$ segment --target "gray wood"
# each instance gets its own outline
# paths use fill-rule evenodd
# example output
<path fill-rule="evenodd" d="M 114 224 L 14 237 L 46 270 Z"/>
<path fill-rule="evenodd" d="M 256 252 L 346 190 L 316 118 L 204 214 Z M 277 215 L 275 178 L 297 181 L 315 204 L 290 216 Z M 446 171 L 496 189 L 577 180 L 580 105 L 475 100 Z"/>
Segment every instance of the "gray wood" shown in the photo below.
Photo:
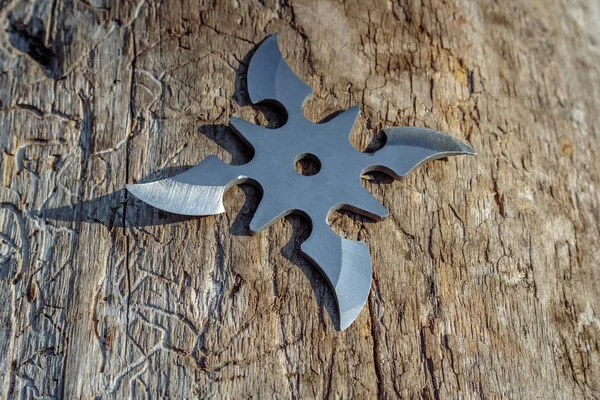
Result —
<path fill-rule="evenodd" d="M 44 1 L 0 0 L 0 138 L 2 179 L 0 209 L 0 381 L 6 398 L 186 398 L 207 397 L 398 398 L 600 398 L 600 330 L 599 243 L 600 9 L 597 0 L 419 1 L 173 2 Z M 226 213 L 215 217 L 185 218 L 160 212 L 125 194 L 124 184 L 170 176 L 212 154 L 239 165 L 251 155 L 226 125 L 230 115 L 273 127 L 281 122 L 271 108 L 251 108 L 245 92 L 245 66 L 255 45 L 272 32 L 279 32 L 282 51 L 295 72 L 316 90 L 305 112 L 314 122 L 355 104 L 363 110 L 351 141 L 360 150 L 381 147 L 381 130 L 394 125 L 414 125 L 440 130 L 472 145 L 480 155 L 431 162 L 397 183 L 378 175 L 364 184 L 390 211 L 390 218 L 380 223 L 345 212 L 332 216 L 334 230 L 347 238 L 367 240 L 373 257 L 374 285 L 367 306 L 347 331 L 337 332 L 334 300 L 321 275 L 299 255 L 299 245 L 310 233 L 301 217 L 288 217 L 259 236 L 249 236 L 248 225 L 261 196 L 247 186 L 233 188 L 225 196 Z"/>

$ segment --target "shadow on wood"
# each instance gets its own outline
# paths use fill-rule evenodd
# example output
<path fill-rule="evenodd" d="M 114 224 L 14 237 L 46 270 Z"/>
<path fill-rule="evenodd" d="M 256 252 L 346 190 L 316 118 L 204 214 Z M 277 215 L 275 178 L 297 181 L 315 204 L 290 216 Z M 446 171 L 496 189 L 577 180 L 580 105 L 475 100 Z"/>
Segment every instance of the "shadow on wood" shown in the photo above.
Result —
<path fill-rule="evenodd" d="M 38 211 L 39 217 L 70 222 L 100 223 L 110 229 L 153 226 L 185 222 L 199 217 L 174 214 L 150 206 L 122 189 L 107 195 L 72 205 Z M 330 316 L 335 327 L 339 330 L 339 318 L 336 302 L 326 280 L 321 274 L 300 252 L 300 246 L 310 235 L 310 224 L 304 216 L 294 214 L 284 218 L 292 225 L 292 234 L 288 241 L 280 250 L 280 254 L 302 270 L 315 293 L 320 321 L 323 321 L 322 309 L 326 309 Z M 236 72 L 235 91 L 233 98 L 240 107 L 250 106 L 261 114 L 260 122 L 268 128 L 275 129 L 286 123 L 286 117 L 278 105 L 270 103 L 252 104 L 247 91 L 246 75 L 248 63 L 254 52 L 256 46 L 242 60 Z M 236 135 L 229 126 L 218 124 L 199 126 L 198 131 L 230 154 L 232 165 L 243 165 L 253 158 L 253 150 Z M 235 236 L 250 236 L 249 224 L 262 198 L 259 190 L 249 184 L 238 185 L 246 197 L 243 205 L 229 228 L 229 234 Z M 138 183 L 152 182 L 180 174 L 192 166 L 166 167 L 141 179 Z M 367 147 L 366 152 L 373 152 L 385 145 L 385 135 L 378 131 Z M 391 183 L 393 179 L 382 173 L 373 172 L 368 174 L 372 181 L 378 183 Z M 322 119 L 319 123 L 326 123 L 342 111 L 337 111 Z M 275 295 L 280 296 L 279 287 L 275 284 Z M 274 265 L 275 276 L 279 276 L 276 265 Z M 343 212 L 355 217 L 354 213 L 347 211 Z M 267 236 L 269 232 L 263 232 L 262 236 Z"/>
<path fill-rule="evenodd" d="M 113 193 L 69 206 L 40 210 L 36 213 L 42 218 L 70 222 L 99 223 L 110 229 L 121 228 L 141 227 L 179 223 L 202 217 L 203 216 L 185 216 L 166 212 L 151 206 L 136 198 L 123 189 Z M 310 235 L 310 225 L 304 216 L 294 214 L 284 217 L 286 221 L 292 225 L 292 234 L 288 241 L 280 250 L 280 254 L 291 262 L 302 271 L 310 283 L 315 294 L 320 320 L 323 320 L 322 310 L 326 308 L 336 328 L 339 329 L 339 318 L 334 298 L 330 289 L 326 289 L 327 283 L 318 270 L 306 259 L 300 253 L 300 246 Z M 248 184 L 239 185 L 245 196 L 245 200 L 229 228 L 228 234 L 235 236 L 250 236 L 249 224 L 261 199 L 259 190 Z M 189 166 L 165 168 L 144 178 L 140 182 L 149 182 L 177 175 L 190 167 Z M 275 275 L 278 276 L 278 266 L 274 265 Z M 280 295 L 276 284 L 275 295 Z M 269 231 L 260 234 L 267 237 Z M 253 210 L 248 213 L 242 210 Z"/>

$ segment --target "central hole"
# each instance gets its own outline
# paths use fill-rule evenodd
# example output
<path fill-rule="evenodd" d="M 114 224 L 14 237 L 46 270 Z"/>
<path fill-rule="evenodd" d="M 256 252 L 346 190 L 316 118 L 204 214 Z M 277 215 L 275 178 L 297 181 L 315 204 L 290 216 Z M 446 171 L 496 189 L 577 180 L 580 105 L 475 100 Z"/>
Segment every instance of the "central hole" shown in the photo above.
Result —
<path fill-rule="evenodd" d="M 320 171 L 321 167 L 321 163 L 317 156 L 313 154 L 309 153 L 304 153 L 297 156 L 295 160 L 295 168 L 297 172 L 305 176 L 311 176 L 316 174 Z"/>

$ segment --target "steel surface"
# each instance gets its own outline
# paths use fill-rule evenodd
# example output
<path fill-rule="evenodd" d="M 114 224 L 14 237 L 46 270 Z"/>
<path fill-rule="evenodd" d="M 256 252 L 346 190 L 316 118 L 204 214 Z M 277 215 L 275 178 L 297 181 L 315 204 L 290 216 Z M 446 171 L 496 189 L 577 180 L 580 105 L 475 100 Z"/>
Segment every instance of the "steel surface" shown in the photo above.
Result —
<path fill-rule="evenodd" d="M 137 197 L 159 209 L 184 215 L 210 215 L 224 212 L 223 195 L 230 186 L 246 182 L 257 185 L 263 192 L 263 198 L 250 224 L 250 231 L 254 234 L 264 230 L 279 219 L 293 212 L 298 212 L 308 217 L 312 224 L 311 236 L 301 245 L 301 251 L 325 276 L 335 295 L 339 309 L 340 329 L 346 329 L 357 317 L 367 300 L 371 285 L 372 267 L 369 251 L 366 243 L 343 238 L 334 233 L 328 225 L 327 218 L 332 211 L 344 208 L 378 220 L 387 217 L 388 211 L 362 185 L 360 176 L 371 171 L 382 171 L 397 179 L 404 176 L 424 162 L 458 154 L 476 154 L 472 148 L 442 133 L 425 128 L 407 127 L 396 127 L 385 130 L 387 144 L 376 153 L 360 153 L 349 143 L 349 135 L 359 113 L 358 107 L 352 107 L 325 123 L 313 123 L 303 114 L 303 106 L 313 90 L 294 74 L 283 58 L 278 47 L 276 35 L 272 35 L 263 42 L 252 57 L 248 72 L 248 92 L 252 102 L 273 101 L 279 103 L 287 113 L 287 123 L 276 129 L 269 129 L 235 118 L 230 121 L 233 130 L 254 149 L 254 157 L 246 165 L 228 165 L 212 155 L 182 174 L 156 182 L 127 185 L 127 189 Z M 320 161 L 321 168 L 315 175 L 305 176 L 297 172 L 294 166 L 296 160 L 308 153 Z"/>

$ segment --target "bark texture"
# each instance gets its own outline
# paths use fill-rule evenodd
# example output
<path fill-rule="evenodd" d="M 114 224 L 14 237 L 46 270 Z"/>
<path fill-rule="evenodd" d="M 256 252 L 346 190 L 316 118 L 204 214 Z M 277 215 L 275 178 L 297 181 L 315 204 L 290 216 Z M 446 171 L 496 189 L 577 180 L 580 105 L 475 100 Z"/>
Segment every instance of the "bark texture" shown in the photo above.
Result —
<path fill-rule="evenodd" d="M 247 1 L 0 0 L 0 313 L 0 391 L 8 398 L 194 398 L 199 397 L 280 398 L 600 398 L 600 258 L 598 254 L 600 213 L 600 3 L 596 0 L 555 0 Z M 184 218 L 157 211 L 125 193 L 124 184 L 170 176 L 212 154 L 236 164 L 247 162 L 251 153 L 227 126 L 230 115 L 272 126 L 281 123 L 273 109 L 249 107 L 244 73 L 253 48 L 268 34 L 276 32 L 288 63 L 316 92 L 304 111 L 314 122 L 355 104 L 363 110 L 351 140 L 359 150 L 379 148 L 383 139 L 381 130 L 398 124 L 436 128 L 472 145 L 480 154 L 429 163 L 398 183 L 377 175 L 364 184 L 390 211 L 390 219 L 378 223 L 343 211 L 332 216 L 333 228 L 345 237 L 366 240 L 371 250 L 375 278 L 367 306 L 349 330 L 337 332 L 334 300 L 322 277 L 297 251 L 310 232 L 302 217 L 287 217 L 259 236 L 248 235 L 248 224 L 261 197 L 258 191 L 242 185 L 226 193 L 226 213 L 214 217 Z"/>

